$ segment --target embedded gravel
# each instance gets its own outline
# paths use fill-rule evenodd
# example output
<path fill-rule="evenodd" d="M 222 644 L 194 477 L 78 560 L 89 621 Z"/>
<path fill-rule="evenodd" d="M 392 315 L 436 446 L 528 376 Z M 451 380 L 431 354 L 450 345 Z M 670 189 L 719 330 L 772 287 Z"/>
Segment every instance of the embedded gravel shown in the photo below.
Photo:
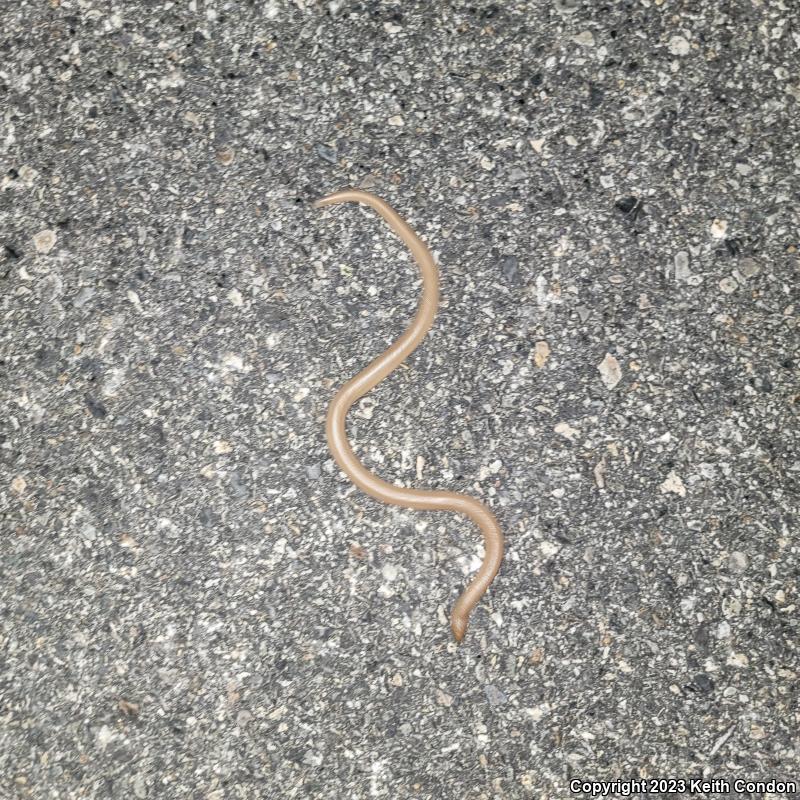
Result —
<path fill-rule="evenodd" d="M 295 2 L 4 0 L 0 54 L 0 753 L 0 798 L 104 798 L 235 800 L 270 798 L 570 798 L 574 778 L 800 779 L 798 328 L 800 264 L 800 12 L 792 2 L 659 0 L 515 2 Z M 349 433 L 361 458 L 383 477 L 409 485 L 470 492 L 492 506 L 508 537 L 505 564 L 459 647 L 451 639 L 446 614 L 482 556 L 479 533 L 465 518 L 385 507 L 356 491 L 332 463 L 324 438 L 325 409 L 336 389 L 400 334 L 416 307 L 419 284 L 412 259 L 375 215 L 354 205 L 315 212 L 311 200 L 347 185 L 373 190 L 394 205 L 429 243 L 442 269 L 442 304 L 434 329 L 415 355 L 351 414 Z"/>

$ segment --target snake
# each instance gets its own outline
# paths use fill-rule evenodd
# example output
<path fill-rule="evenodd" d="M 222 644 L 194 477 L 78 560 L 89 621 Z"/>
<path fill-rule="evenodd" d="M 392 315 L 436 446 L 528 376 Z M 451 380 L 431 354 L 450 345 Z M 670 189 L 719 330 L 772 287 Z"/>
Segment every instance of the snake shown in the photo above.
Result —
<path fill-rule="evenodd" d="M 401 336 L 338 390 L 329 405 L 326 421 L 326 436 L 331 454 L 340 468 L 360 490 L 382 502 L 415 510 L 456 512 L 470 518 L 482 532 L 484 543 L 484 558 L 478 571 L 451 608 L 450 627 L 455 640 L 461 643 L 467 630 L 470 615 L 483 596 L 498 572 L 503 558 L 504 538 L 497 520 L 488 507 L 472 496 L 448 491 L 437 491 L 402 487 L 386 481 L 369 471 L 357 458 L 347 438 L 346 419 L 349 409 L 399 366 L 416 348 L 429 332 L 436 314 L 439 300 L 439 273 L 431 252 L 411 227 L 387 202 L 366 190 L 346 189 L 314 201 L 315 208 L 344 203 L 361 203 L 376 211 L 408 248 L 416 261 L 422 277 L 423 289 L 416 315 Z"/>

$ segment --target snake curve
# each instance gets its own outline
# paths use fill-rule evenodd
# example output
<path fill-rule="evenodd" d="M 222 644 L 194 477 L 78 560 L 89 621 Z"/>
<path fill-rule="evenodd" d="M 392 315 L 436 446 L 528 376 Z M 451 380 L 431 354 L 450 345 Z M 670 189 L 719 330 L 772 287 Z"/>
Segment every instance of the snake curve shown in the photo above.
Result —
<path fill-rule="evenodd" d="M 370 391 L 405 360 L 424 338 L 430 329 L 437 310 L 439 295 L 439 279 L 436 264 L 428 248 L 414 231 L 392 207 L 380 198 L 366 191 L 347 189 L 322 198 L 314 203 L 315 208 L 347 202 L 362 203 L 376 211 L 407 246 L 418 264 L 423 280 L 423 293 L 416 315 L 402 335 L 385 351 L 354 377 L 344 384 L 331 401 L 327 414 L 326 435 L 330 450 L 337 464 L 356 486 L 369 495 L 385 503 L 418 510 L 437 510 L 457 512 L 470 518 L 481 530 L 484 538 L 485 554 L 481 567 L 453 606 L 450 619 L 451 629 L 457 642 L 461 642 L 466 632 L 470 615 L 497 574 L 503 557 L 503 535 L 495 517 L 485 505 L 471 496 L 451 492 L 404 488 L 385 481 L 372 473 L 358 460 L 346 437 L 346 416 L 352 405 Z"/>

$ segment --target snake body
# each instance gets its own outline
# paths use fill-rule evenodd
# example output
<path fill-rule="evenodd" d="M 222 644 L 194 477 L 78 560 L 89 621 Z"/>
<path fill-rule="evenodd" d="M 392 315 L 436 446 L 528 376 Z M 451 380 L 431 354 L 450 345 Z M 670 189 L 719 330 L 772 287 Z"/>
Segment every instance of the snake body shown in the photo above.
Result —
<path fill-rule="evenodd" d="M 342 386 L 330 404 L 327 416 L 326 433 L 330 451 L 342 471 L 364 492 L 385 503 L 413 509 L 451 511 L 466 515 L 482 530 L 485 544 L 485 555 L 480 569 L 457 600 L 451 611 L 451 631 L 459 643 L 465 635 L 470 615 L 498 572 L 503 556 L 503 536 L 496 519 L 489 509 L 475 498 L 454 492 L 423 490 L 400 487 L 383 480 L 365 468 L 353 452 L 346 435 L 346 417 L 351 406 L 372 389 L 406 359 L 423 339 L 431 327 L 437 310 L 439 295 L 438 271 L 430 251 L 414 231 L 391 206 L 378 197 L 365 191 L 349 189 L 326 196 L 314 203 L 316 208 L 347 202 L 362 203 L 374 209 L 409 248 L 419 267 L 423 281 L 423 293 L 416 315 L 404 333 L 384 352 L 359 373 Z"/>

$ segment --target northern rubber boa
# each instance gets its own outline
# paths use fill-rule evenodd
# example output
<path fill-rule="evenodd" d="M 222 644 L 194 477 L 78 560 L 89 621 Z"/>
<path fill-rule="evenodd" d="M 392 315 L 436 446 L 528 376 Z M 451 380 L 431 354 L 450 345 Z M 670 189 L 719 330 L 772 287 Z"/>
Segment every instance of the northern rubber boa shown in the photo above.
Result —
<path fill-rule="evenodd" d="M 451 613 L 451 631 L 459 643 L 466 633 L 470 614 L 485 593 L 498 571 L 503 557 L 503 536 L 495 517 L 486 506 L 473 497 L 452 492 L 404 488 L 385 481 L 366 469 L 353 452 L 346 435 L 346 416 L 352 405 L 371 390 L 406 359 L 428 333 L 436 314 L 439 297 L 439 277 L 435 262 L 428 248 L 414 231 L 388 203 L 366 191 L 347 189 L 322 198 L 314 203 L 315 208 L 346 202 L 362 203 L 374 209 L 409 248 L 419 267 L 423 282 L 423 293 L 416 315 L 403 334 L 385 351 L 340 388 L 330 404 L 327 415 L 326 434 L 330 450 L 337 464 L 356 486 L 373 497 L 388 504 L 414 509 L 450 511 L 466 515 L 481 529 L 484 538 L 485 554 L 481 567 L 453 606 Z"/>

